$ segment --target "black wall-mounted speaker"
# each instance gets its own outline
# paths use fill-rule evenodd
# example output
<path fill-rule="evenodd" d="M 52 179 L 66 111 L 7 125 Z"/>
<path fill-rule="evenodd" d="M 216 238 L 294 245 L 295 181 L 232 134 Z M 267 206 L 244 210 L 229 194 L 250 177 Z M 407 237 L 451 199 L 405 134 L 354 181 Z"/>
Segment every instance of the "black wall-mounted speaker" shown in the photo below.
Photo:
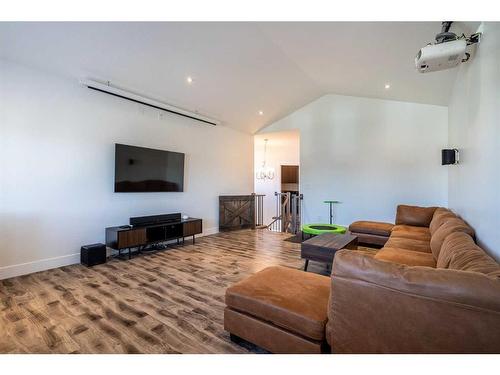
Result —
<path fill-rule="evenodd" d="M 86 245 L 81 247 L 81 263 L 89 267 L 99 264 L 106 263 L 106 246 L 101 243 L 96 244 Z"/>
<path fill-rule="evenodd" d="M 443 149 L 442 152 L 442 165 L 449 165 L 458 164 L 458 150 L 456 149 Z"/>

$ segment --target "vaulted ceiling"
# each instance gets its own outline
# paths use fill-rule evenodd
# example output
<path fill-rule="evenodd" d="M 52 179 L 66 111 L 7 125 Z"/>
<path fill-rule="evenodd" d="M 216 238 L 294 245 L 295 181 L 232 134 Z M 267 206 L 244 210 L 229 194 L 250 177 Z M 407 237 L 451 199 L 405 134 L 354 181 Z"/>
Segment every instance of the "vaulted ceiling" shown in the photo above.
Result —
<path fill-rule="evenodd" d="M 447 105 L 457 70 L 420 74 L 415 71 L 413 59 L 419 48 L 432 41 L 440 26 L 440 22 L 371 22 L 281 23 L 163 23 L 0 23 L 0 57 L 11 61 L 75 79 L 90 78 L 106 81 L 156 99 L 213 117 L 234 128 L 252 133 L 321 96 L 329 93 L 380 98 L 440 105 Z M 468 33 L 475 27 L 474 23 L 455 25 Z M 186 83 L 187 76 L 193 77 L 193 84 Z M 390 84 L 390 89 L 385 89 L 386 82 Z"/>

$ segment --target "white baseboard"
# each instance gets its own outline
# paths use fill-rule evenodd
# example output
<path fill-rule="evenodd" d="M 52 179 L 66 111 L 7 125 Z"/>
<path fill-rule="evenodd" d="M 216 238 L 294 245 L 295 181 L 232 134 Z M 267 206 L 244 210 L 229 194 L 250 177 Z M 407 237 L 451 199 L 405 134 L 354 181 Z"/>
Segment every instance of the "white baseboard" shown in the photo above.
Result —
<path fill-rule="evenodd" d="M 31 262 L 1 267 L 0 268 L 0 280 L 42 271 L 46 270 L 80 263 L 80 253 L 44 259 Z M 206 228 L 199 237 L 218 233 L 218 227 Z"/>
<path fill-rule="evenodd" d="M 200 236 L 203 236 L 215 234 L 219 232 L 219 231 L 218 227 L 214 227 L 210 228 L 206 228 Z"/>
<path fill-rule="evenodd" d="M 74 264 L 80 263 L 80 253 L 44 259 L 31 262 L 13 265 L 2 267 L 0 267 L 0 280 L 23 275 L 60 267 L 69 265 Z"/>

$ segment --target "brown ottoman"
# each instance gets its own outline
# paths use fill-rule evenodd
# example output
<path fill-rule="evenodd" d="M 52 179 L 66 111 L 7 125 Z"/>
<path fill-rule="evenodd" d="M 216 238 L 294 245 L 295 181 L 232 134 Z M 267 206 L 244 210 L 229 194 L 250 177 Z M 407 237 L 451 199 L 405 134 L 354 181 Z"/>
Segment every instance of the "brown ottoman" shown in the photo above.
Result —
<path fill-rule="evenodd" d="M 388 239 L 394 226 L 394 225 L 390 223 L 371 221 L 354 221 L 349 227 L 349 231 L 353 234 L 357 236 L 359 243 L 378 246 L 384 246 Z"/>
<path fill-rule="evenodd" d="M 227 289 L 225 297 L 227 307 L 224 313 L 224 329 L 231 333 L 231 338 L 236 341 L 240 338 L 252 343 L 273 353 L 320 353 L 328 350 L 325 339 L 325 327 L 327 320 L 327 308 L 330 291 L 330 277 L 319 275 L 285 267 L 273 266 L 265 269 L 241 281 Z"/>

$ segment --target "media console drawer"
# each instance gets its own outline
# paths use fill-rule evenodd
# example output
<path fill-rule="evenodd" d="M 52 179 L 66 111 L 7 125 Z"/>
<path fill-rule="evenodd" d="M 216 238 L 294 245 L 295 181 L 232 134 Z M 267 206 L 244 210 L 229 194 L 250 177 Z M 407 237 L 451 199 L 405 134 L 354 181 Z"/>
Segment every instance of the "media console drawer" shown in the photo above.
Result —
<path fill-rule="evenodd" d="M 146 229 L 144 228 L 140 228 L 138 229 L 134 229 L 123 231 L 119 231 L 118 233 L 117 248 L 119 249 L 140 246 L 147 244 Z"/>
<path fill-rule="evenodd" d="M 202 233 L 202 220 L 195 220 L 191 221 L 185 222 L 183 224 L 183 236 L 193 236 L 193 235 Z"/>

